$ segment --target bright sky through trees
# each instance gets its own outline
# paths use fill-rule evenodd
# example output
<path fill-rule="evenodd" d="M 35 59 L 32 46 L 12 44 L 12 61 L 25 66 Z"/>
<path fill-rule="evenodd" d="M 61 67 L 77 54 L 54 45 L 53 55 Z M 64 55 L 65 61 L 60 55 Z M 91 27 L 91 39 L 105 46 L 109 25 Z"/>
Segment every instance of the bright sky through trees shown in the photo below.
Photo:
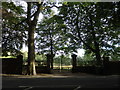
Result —
<path fill-rule="evenodd" d="M 78 56 L 82 56 L 80 57 L 84 56 L 85 50 L 83 49 L 78 49 L 77 52 L 79 52 L 74 54 L 77 54 Z M 27 9 L 27 5 L 25 1 L 20 1 L 19 4 L 21 4 L 26 12 Z M 59 13 L 58 9 L 55 7 L 52 8 L 52 9 L 55 15 Z M 24 51 L 28 51 L 28 47 L 24 44 L 22 50 L 20 51 L 26 52 Z M 40 13 L 38 22 L 39 21 L 40 22 L 44 17 L 45 16 L 41 13 Z M 35 38 L 37 34 L 35 32 Z"/>
<path fill-rule="evenodd" d="M 85 50 L 83 49 L 78 49 L 77 52 L 79 53 L 74 53 L 77 55 L 81 57 L 83 57 L 85 52 Z M 24 51 L 28 51 L 28 49 L 24 44 L 23 47 L 21 51 L 26 52 Z"/>

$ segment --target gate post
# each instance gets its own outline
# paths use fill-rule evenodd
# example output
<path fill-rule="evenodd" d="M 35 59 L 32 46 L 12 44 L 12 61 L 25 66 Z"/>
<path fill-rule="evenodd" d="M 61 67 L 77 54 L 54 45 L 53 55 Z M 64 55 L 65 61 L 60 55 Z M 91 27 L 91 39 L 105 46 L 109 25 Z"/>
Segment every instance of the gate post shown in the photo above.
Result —
<path fill-rule="evenodd" d="M 22 74 L 23 61 L 23 56 L 22 55 L 18 55 L 17 57 L 18 63 L 18 73 L 21 74 Z"/>
<path fill-rule="evenodd" d="M 75 72 L 76 68 L 77 63 L 76 65 L 76 59 L 77 55 L 75 54 L 73 54 L 71 55 L 72 59 L 72 71 Z"/>
<path fill-rule="evenodd" d="M 51 55 L 49 54 L 45 55 L 47 56 L 47 67 L 49 74 L 50 72 L 50 67 L 51 59 Z"/>
<path fill-rule="evenodd" d="M 104 55 L 103 60 L 103 65 L 106 64 L 110 63 L 109 62 L 109 57 L 105 57 Z"/>
<path fill-rule="evenodd" d="M 50 61 L 51 65 L 51 69 L 53 69 L 53 63 L 54 59 L 53 59 L 55 55 L 56 54 L 51 54 L 50 60 L 51 59 Z"/>
<path fill-rule="evenodd" d="M 109 57 L 105 56 L 103 56 L 103 74 L 110 74 L 110 71 L 109 66 L 110 68 L 109 61 Z"/>

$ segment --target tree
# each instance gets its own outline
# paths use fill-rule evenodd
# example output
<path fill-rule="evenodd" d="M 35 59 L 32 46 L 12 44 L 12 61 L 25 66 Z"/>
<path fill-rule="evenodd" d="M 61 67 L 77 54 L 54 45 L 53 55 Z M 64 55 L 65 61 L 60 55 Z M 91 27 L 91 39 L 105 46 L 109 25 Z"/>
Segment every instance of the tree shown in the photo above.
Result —
<path fill-rule="evenodd" d="M 60 50 L 64 50 L 65 52 L 74 51 L 79 48 L 83 48 L 90 52 L 90 53 L 93 52 L 96 57 L 97 65 L 101 65 L 101 60 L 102 54 L 107 54 L 108 51 L 115 54 L 118 52 L 116 45 L 118 44 L 119 40 L 119 28 L 120 21 L 119 23 L 120 16 L 119 11 L 120 13 L 120 3 L 118 2 L 104 3 L 92 3 L 84 2 L 86 3 L 76 2 L 72 3 L 68 2 L 70 3 L 64 3 L 62 7 L 59 8 L 60 12 L 59 15 L 55 15 L 52 17 L 42 22 L 42 24 L 38 27 L 36 32 L 38 33 L 38 40 L 40 40 L 41 45 L 46 46 L 43 48 L 50 48 L 51 50 L 50 49 L 51 54 L 55 51 Z M 54 4 L 46 4 L 42 2 L 27 2 L 27 14 L 26 18 L 22 16 L 23 11 L 20 7 L 16 6 L 12 3 L 6 4 L 5 7 L 6 7 L 3 13 L 4 14 L 8 13 L 7 14 L 3 19 L 4 22 L 3 27 L 3 39 L 4 37 L 3 44 L 7 46 L 3 46 L 7 49 L 6 50 L 10 51 L 9 48 L 11 47 L 19 50 L 22 46 L 23 41 L 25 44 L 25 38 L 27 37 L 28 39 L 28 74 L 30 75 L 34 75 L 36 74 L 35 65 L 35 53 L 34 34 L 37 25 L 38 17 L 40 13 L 43 9 L 48 13 L 49 9 L 47 8 L 50 8 L 54 6 Z M 10 42 L 12 42 L 11 41 L 15 42 L 13 46 Z M 44 39 L 49 39 L 46 43 Z M 28 38 L 26 35 L 26 32 L 28 32 Z M 10 18 L 14 19 L 11 22 Z M 13 37 L 16 35 L 18 38 Z M 14 33 L 15 31 L 15 35 L 11 34 Z M 12 12 L 9 12 L 9 8 L 10 10 Z M 24 30 L 27 28 L 27 31 Z M 17 8 L 17 12 L 16 14 L 16 10 Z M 7 26 L 7 30 L 5 30 L 6 28 Z M 21 37 L 26 37 L 24 38 Z M 11 32 L 12 29 L 12 33 Z"/>
<path fill-rule="evenodd" d="M 20 6 L 16 6 L 13 2 L 8 2 L 10 3 L 5 2 L 4 4 L 3 2 L 4 9 L 2 10 L 4 10 L 3 14 L 6 14 L 4 18 L 3 19 L 4 22 L 3 27 L 4 31 L 3 29 L 3 50 L 7 51 L 11 51 L 10 50 L 14 52 L 14 51 L 16 48 L 20 50 L 18 50 L 19 52 L 22 47 L 23 41 L 24 40 L 26 39 L 22 37 L 24 36 L 23 35 L 27 38 L 26 32 L 28 31 L 28 67 L 29 65 L 28 70 L 28 74 L 31 75 L 35 75 L 36 73 L 34 59 L 35 59 L 34 42 L 34 31 L 36 27 L 39 14 L 41 10 L 41 7 L 43 2 L 27 2 L 28 5 L 27 10 L 27 19 L 23 18 L 22 17 L 23 11 L 24 11 Z M 27 28 L 29 29 L 27 29 L 25 33 L 25 30 Z M 22 26 L 26 26 L 25 28 Z M 12 17 L 12 22 L 11 20 Z M 20 16 L 21 14 L 21 18 Z M 4 48 L 5 46 L 5 50 Z M 10 15 L 7 15 L 8 14 Z M 13 25 L 10 25 L 11 24 Z"/>
<path fill-rule="evenodd" d="M 15 5 L 15 3 L 13 2 L 2 2 L 2 22 L 3 20 L 2 25 L 2 54 L 3 56 L 7 56 L 9 51 L 10 53 L 10 54 L 15 56 L 21 54 L 20 50 L 22 47 L 23 43 L 27 42 L 26 41 L 26 37 L 27 39 L 25 30 L 26 29 L 26 25 L 27 24 L 23 23 L 17 27 L 15 27 L 15 23 L 16 24 L 21 20 L 25 18 L 24 16 L 21 16 L 25 13 L 22 7 L 23 6 L 18 5 L 20 6 Z"/>
<path fill-rule="evenodd" d="M 35 65 L 35 52 L 34 37 L 34 32 L 37 25 L 38 18 L 39 14 L 41 11 L 41 10 L 45 9 L 42 7 L 43 2 L 27 2 L 27 18 L 26 19 L 22 19 L 18 22 L 13 23 L 14 27 L 13 25 L 13 29 L 18 27 L 22 24 L 25 23 L 25 26 L 27 26 L 28 35 L 27 39 L 28 37 L 28 74 L 31 75 L 35 75 L 36 74 Z M 20 42 L 18 43 L 16 43 L 16 45 L 20 43 L 20 47 L 22 47 Z M 14 4 L 12 9 L 14 10 Z M 10 5 L 8 4 L 8 6 L 12 6 Z M 16 11 L 19 12 L 19 11 L 20 10 Z M 24 30 L 23 32 L 25 32 Z M 20 33 L 19 31 L 18 33 Z M 4 40 L 3 42 L 5 42 Z M 10 46 L 9 44 L 8 46 Z M 9 23 L 10 25 L 10 22 Z M 11 40 L 11 37 L 10 38 Z"/>
<path fill-rule="evenodd" d="M 42 2 L 33 2 L 35 3 L 31 2 L 27 2 L 28 5 L 27 10 L 27 17 L 28 31 L 28 74 L 33 75 L 37 74 L 36 73 L 35 66 L 35 52 L 34 37 L 34 32 L 36 28 L 37 24 L 38 18 L 39 15 L 42 10 L 50 10 L 47 8 L 51 8 L 48 3 L 46 4 Z M 47 4 L 48 6 L 49 7 L 46 6 Z"/>
<path fill-rule="evenodd" d="M 53 68 L 53 56 L 58 52 L 56 51 L 63 50 L 63 46 L 65 45 L 65 40 L 63 36 L 63 31 L 62 33 L 61 26 L 63 30 L 64 28 L 65 30 L 65 26 L 62 22 L 60 17 L 56 15 L 55 15 L 50 18 L 45 19 L 38 25 L 38 29 L 36 30 L 37 36 L 36 38 L 37 48 L 36 48 L 38 53 L 44 53 L 48 54 L 47 53 L 51 54 L 51 68 Z"/>
<path fill-rule="evenodd" d="M 96 57 L 97 65 L 101 65 L 102 64 L 101 57 L 102 51 L 106 52 L 108 50 L 103 48 L 110 48 L 114 49 L 115 46 L 118 42 L 118 37 L 119 39 L 118 32 L 119 27 L 118 24 L 119 24 L 118 20 L 120 17 L 117 13 L 119 13 L 119 3 L 113 3 L 115 2 L 107 3 L 103 2 L 99 3 L 87 3 L 89 2 L 83 3 L 79 3 L 77 2 L 73 3 L 69 2 L 69 3 L 63 5 L 63 6 L 61 9 L 60 15 L 63 16 L 64 24 L 65 22 L 68 28 L 66 36 L 69 34 L 70 34 L 71 42 L 72 43 L 76 46 L 76 45 L 80 47 L 80 43 L 82 45 L 84 49 L 89 50 L 94 53 L 94 54 Z M 111 44 L 109 44 L 109 42 L 114 42 Z M 117 17 L 113 16 L 116 15 L 117 15 Z M 109 3 L 109 7 L 108 5 Z M 78 43 L 79 41 L 79 45 Z"/>

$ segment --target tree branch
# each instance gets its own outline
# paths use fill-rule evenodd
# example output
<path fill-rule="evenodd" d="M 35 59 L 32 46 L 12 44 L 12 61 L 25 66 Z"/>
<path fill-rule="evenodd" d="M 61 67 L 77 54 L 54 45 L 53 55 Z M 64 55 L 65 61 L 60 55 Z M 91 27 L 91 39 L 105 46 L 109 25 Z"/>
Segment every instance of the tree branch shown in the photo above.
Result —
<path fill-rule="evenodd" d="M 78 35 L 79 39 L 82 41 L 85 46 L 93 52 L 95 52 L 95 50 L 90 46 L 86 43 L 85 42 L 81 37 L 81 35 L 79 29 L 78 22 L 79 24 L 78 20 L 80 19 L 78 19 L 80 11 L 79 9 L 77 16 L 77 21 L 76 22 Z"/>
<path fill-rule="evenodd" d="M 45 8 L 52 8 L 54 7 L 59 8 L 63 6 L 61 6 L 51 5 L 53 6 L 48 6 Z"/>
<path fill-rule="evenodd" d="M 25 19 L 15 25 L 15 28 L 19 25 L 27 21 L 28 18 Z M 34 15 L 35 17 L 38 12 L 38 10 L 34 13 L 34 14 L 30 16 L 30 18 L 34 17 Z M 38 5 L 40 7 L 38 9 L 40 8 L 41 4 L 42 6 L 43 2 L 40 2 L 42 3 Z"/>
<path fill-rule="evenodd" d="M 41 11 L 41 7 L 43 3 L 42 1 L 40 5 L 39 2 L 37 6 L 38 6 L 37 10 L 34 14 L 34 18 L 32 22 L 34 22 L 32 23 L 36 22 L 35 25 L 36 25 L 39 15 Z"/>

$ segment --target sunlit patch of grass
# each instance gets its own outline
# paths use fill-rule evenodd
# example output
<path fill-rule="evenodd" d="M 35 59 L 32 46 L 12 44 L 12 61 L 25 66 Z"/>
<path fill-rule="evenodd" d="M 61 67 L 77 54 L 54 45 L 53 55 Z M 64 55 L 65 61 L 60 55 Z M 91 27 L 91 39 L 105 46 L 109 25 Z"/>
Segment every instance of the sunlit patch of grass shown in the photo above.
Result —
<path fill-rule="evenodd" d="M 61 68 L 64 69 L 71 69 L 72 67 L 72 65 L 63 65 Z M 60 69 L 60 67 L 61 66 L 55 66 L 52 68 L 56 69 Z"/>

